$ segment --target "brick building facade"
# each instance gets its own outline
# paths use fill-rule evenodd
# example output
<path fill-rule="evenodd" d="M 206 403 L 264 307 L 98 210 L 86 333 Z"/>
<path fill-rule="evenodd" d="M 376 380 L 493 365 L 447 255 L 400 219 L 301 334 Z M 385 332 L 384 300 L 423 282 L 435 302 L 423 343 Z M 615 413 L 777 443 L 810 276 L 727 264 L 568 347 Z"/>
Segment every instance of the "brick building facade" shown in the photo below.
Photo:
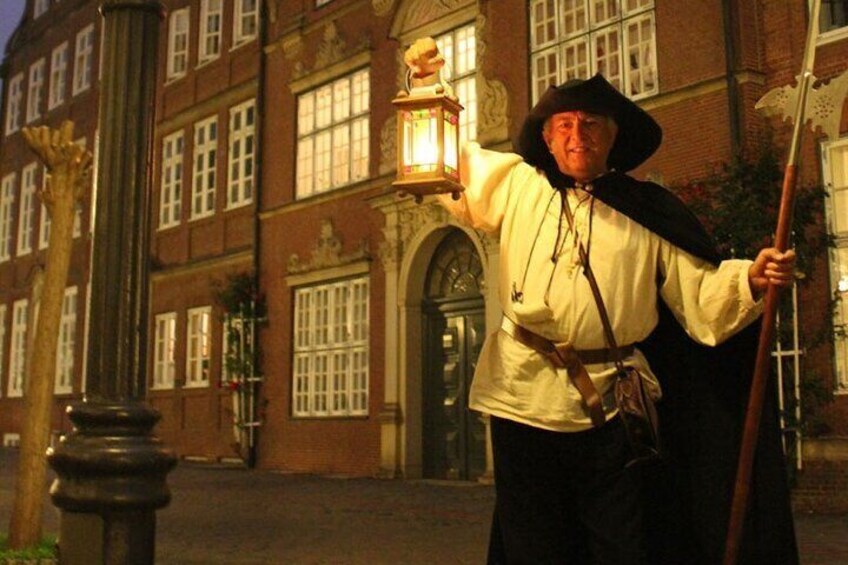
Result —
<path fill-rule="evenodd" d="M 737 152 L 754 153 L 771 134 L 780 146 L 788 136 L 787 127 L 754 111 L 754 103 L 771 89 L 789 83 L 800 67 L 808 16 L 806 2 L 668 2 L 660 0 L 567 1 L 563 0 L 169 0 L 161 34 L 151 229 L 151 280 L 148 400 L 164 414 L 157 433 L 182 456 L 212 460 L 251 455 L 259 466 L 297 472 L 466 479 L 490 478 L 491 466 L 485 419 L 465 409 L 467 389 L 483 337 L 500 326 L 497 239 L 459 225 L 432 201 L 418 205 L 392 192 L 397 146 L 393 98 L 404 83 L 403 47 L 428 34 L 439 41 L 454 88 L 465 106 L 460 136 L 507 152 L 526 112 L 546 85 L 600 72 L 652 114 L 663 127 L 665 144 L 633 175 L 671 185 L 704 177 Z M 92 1 L 48 2 L 50 13 L 68 12 L 74 25 L 52 25 L 52 15 L 34 17 L 34 1 L 6 53 L 0 166 L 18 207 L 20 181 L 31 161 L 16 129 L 6 127 L 12 114 L 26 115 L 32 67 L 68 40 L 70 62 L 80 28 L 98 22 Z M 832 195 L 821 215 L 839 246 L 810 272 L 800 290 L 800 329 L 831 316 L 831 298 L 848 289 L 848 258 L 840 251 L 845 211 L 840 195 L 848 177 L 848 112 L 828 142 L 820 130 L 804 138 L 802 183 L 824 183 Z M 226 387 L 226 329 L 214 287 L 237 273 L 256 273 L 268 320 L 259 326 L 260 394 L 254 405 L 260 425 L 253 456 L 245 449 L 245 434 L 232 426 L 243 396 Z M 39 252 L 17 253 L 18 213 L 5 220 L 0 207 L 0 222 L 11 226 L 8 258 L 0 259 L 0 353 L 0 433 L 16 433 L 21 401 L 7 394 L 24 331 L 14 324 L 16 304 L 28 297 Z M 848 434 L 848 355 L 840 339 L 804 353 L 800 364 L 835 399 L 823 409 L 828 434 L 807 443 L 806 457 L 848 460 L 843 440 Z M 847 70 L 848 22 L 839 2 L 825 2 L 815 75 L 830 80 Z M 67 429 L 58 407 L 81 391 L 88 240 L 81 235 L 72 280 L 79 290 L 73 387 L 57 400 L 56 429 Z M 68 98 L 30 123 L 56 125 L 62 116 L 73 118 L 92 144 L 95 126 L 96 75 L 90 90 Z M 81 234 L 88 234 L 88 212 L 83 209 Z"/>

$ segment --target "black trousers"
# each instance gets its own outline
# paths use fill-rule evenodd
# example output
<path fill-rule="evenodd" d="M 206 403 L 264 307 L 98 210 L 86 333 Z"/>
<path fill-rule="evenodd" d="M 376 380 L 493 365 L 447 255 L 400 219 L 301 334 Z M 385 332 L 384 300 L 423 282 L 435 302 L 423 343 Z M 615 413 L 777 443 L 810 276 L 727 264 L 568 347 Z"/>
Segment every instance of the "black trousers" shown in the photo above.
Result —
<path fill-rule="evenodd" d="M 623 426 L 617 418 L 598 428 L 576 433 L 552 432 L 492 416 L 491 421 L 496 487 L 496 504 L 490 541 L 488 563 L 493 564 L 579 564 L 637 565 L 644 562 L 642 543 L 642 518 L 639 469 L 624 469 L 629 453 Z"/>

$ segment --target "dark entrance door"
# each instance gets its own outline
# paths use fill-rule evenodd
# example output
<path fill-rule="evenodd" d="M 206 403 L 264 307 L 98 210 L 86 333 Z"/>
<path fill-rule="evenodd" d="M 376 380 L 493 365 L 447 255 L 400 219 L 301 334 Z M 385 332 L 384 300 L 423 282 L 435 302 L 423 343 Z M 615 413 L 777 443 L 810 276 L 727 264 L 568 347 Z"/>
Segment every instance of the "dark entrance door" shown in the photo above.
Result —
<path fill-rule="evenodd" d="M 472 243 L 464 233 L 457 230 L 445 238 L 437 250 L 428 274 L 427 297 L 425 305 L 423 398 L 424 402 L 423 445 L 424 476 L 430 478 L 461 480 L 474 480 L 485 472 L 485 428 L 479 414 L 468 409 L 468 392 L 485 334 L 484 304 L 480 289 L 482 281 L 482 267 Z"/>

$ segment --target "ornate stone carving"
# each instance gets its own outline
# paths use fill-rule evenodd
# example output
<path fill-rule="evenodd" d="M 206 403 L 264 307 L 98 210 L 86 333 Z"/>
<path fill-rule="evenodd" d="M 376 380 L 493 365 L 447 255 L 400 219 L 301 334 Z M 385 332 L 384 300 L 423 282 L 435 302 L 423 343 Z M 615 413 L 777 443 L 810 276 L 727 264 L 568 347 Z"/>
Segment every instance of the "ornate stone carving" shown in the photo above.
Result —
<path fill-rule="evenodd" d="M 325 26 L 323 40 L 319 46 L 315 61 L 314 69 L 317 70 L 328 66 L 339 61 L 344 57 L 347 46 L 346 42 L 339 35 L 335 22 L 330 22 Z"/>
<path fill-rule="evenodd" d="M 500 81 L 487 79 L 482 71 L 484 56 L 488 47 L 486 39 L 486 28 L 487 18 L 480 13 L 476 20 L 476 42 L 477 46 L 476 63 L 478 71 L 476 80 L 478 93 L 478 111 L 477 140 L 482 146 L 507 139 L 509 134 L 508 97 L 505 85 Z"/>
<path fill-rule="evenodd" d="M 465 5 L 474 4 L 474 0 L 408 0 L 401 4 L 396 14 L 391 33 L 391 37 L 399 37 L 407 30 L 411 30 L 433 21 Z"/>
<path fill-rule="evenodd" d="M 379 173 L 381 176 L 396 170 L 397 158 L 397 120 L 395 116 L 391 116 L 384 124 L 381 129 L 380 140 L 380 154 Z"/>
<path fill-rule="evenodd" d="M 391 10 L 395 4 L 395 0 L 372 0 L 372 7 L 374 11 L 375 15 L 381 17 L 387 15 Z"/>
<path fill-rule="evenodd" d="M 321 225 L 319 237 L 313 250 L 311 260 L 304 263 L 297 254 L 291 254 L 287 262 L 287 274 L 295 274 L 344 265 L 358 261 L 370 259 L 367 239 L 363 239 L 357 249 L 347 254 L 342 253 L 342 241 L 335 233 L 331 219 L 325 219 Z"/>
<path fill-rule="evenodd" d="M 413 206 L 399 211 L 399 219 L 398 223 L 400 239 L 403 244 L 403 249 L 406 249 L 413 237 L 429 224 L 448 225 L 449 216 L 446 210 L 435 202 L 426 204 Z"/>
<path fill-rule="evenodd" d="M 302 53 L 303 40 L 301 35 L 295 35 L 281 41 L 284 54 L 285 54 L 286 59 L 291 61 L 300 57 Z"/>

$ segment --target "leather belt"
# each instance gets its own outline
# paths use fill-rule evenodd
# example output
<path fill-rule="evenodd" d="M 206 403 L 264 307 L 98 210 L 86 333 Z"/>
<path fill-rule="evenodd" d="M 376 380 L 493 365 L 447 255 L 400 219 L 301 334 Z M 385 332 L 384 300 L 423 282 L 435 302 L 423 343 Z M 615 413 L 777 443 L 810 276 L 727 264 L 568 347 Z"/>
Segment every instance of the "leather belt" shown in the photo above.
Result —
<path fill-rule="evenodd" d="M 601 398 L 586 370 L 585 365 L 613 362 L 618 360 L 622 360 L 633 354 L 634 348 L 633 344 L 612 349 L 576 350 L 569 343 L 556 343 L 517 324 L 504 316 L 501 329 L 506 333 L 524 345 L 538 352 L 551 362 L 554 367 L 564 369 L 582 397 L 594 426 L 598 427 L 605 422 L 605 415 L 602 404 Z"/>

